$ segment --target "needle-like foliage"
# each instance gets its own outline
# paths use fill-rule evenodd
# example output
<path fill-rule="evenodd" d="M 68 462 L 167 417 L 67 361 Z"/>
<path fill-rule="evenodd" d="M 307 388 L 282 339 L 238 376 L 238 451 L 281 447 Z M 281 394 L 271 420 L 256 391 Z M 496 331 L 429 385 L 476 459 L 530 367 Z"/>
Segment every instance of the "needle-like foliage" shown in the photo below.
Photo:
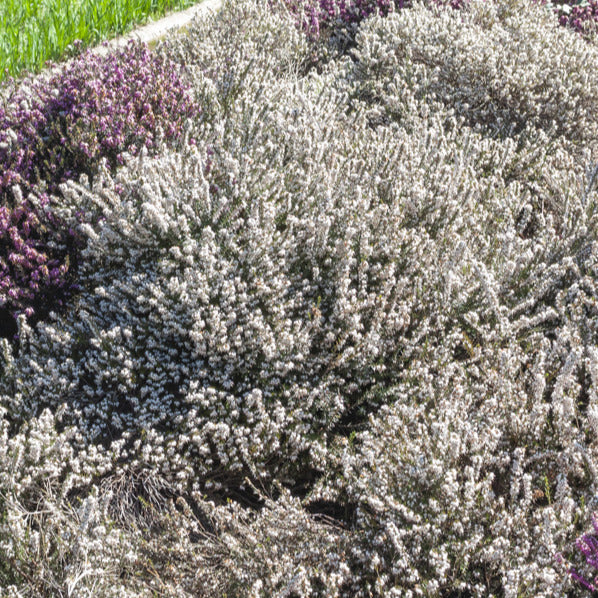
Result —
<path fill-rule="evenodd" d="M 598 47 L 559 23 L 547 9 L 524 0 L 472 1 L 461 10 L 418 3 L 388 15 L 372 15 L 356 25 L 346 52 L 324 53 L 330 39 L 309 39 L 283 5 L 251 0 L 234 3 L 157 48 L 157 59 L 188 69 L 192 101 L 203 109 L 187 119 L 180 144 L 164 138 L 99 163 L 92 179 L 61 183 L 47 211 L 80 237 L 79 292 L 64 309 L 32 325 L 21 317 L 19 351 L 3 342 L 0 388 L 0 555 L 0 583 L 9 595 L 272 597 L 581 598 L 587 590 L 567 573 L 589 574 L 575 544 L 598 507 L 598 131 L 596 124 Z"/>

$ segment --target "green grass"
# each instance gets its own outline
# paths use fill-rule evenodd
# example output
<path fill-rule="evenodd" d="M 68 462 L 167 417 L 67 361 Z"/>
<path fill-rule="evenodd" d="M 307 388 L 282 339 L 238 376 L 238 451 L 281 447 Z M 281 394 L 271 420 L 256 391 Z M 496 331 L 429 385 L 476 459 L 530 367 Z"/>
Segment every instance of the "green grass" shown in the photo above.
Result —
<path fill-rule="evenodd" d="M 26 70 L 39 71 L 48 60 L 58 60 L 64 57 L 73 41 L 80 39 L 85 46 L 97 44 L 106 39 L 126 33 L 139 24 L 146 22 L 149 16 L 158 17 L 171 11 L 183 9 L 199 2 L 196 0 L 0 0 L 0 80 L 9 76 L 17 76 Z"/>

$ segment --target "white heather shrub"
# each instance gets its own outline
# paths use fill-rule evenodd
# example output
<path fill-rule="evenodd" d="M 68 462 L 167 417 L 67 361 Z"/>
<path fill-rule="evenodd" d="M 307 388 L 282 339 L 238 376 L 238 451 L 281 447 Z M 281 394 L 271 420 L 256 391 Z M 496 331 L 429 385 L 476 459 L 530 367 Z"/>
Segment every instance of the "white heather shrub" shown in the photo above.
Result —
<path fill-rule="evenodd" d="M 404 96 L 442 104 L 494 135 L 509 136 L 532 126 L 581 145 L 595 147 L 598 129 L 594 117 L 597 101 L 593 91 L 598 82 L 595 66 L 598 55 L 598 48 L 575 33 L 558 25 L 556 19 L 543 7 L 519 0 L 489 2 L 473 0 L 468 10 L 460 11 L 442 9 L 432 10 L 418 3 L 413 9 L 398 11 L 388 16 L 369 19 L 361 28 L 356 39 L 356 79 L 363 82 L 363 89 L 388 106 L 391 113 L 399 109 L 392 104 Z"/>
<path fill-rule="evenodd" d="M 543 163 L 546 169 L 539 178 L 535 172 L 524 172 L 523 179 L 527 188 L 533 189 L 539 203 L 556 213 L 560 212 L 560 189 L 555 188 L 555 171 L 582 173 L 587 163 L 598 161 L 598 130 L 595 116 L 598 106 L 594 91 L 598 85 L 598 47 L 587 42 L 574 32 L 559 26 L 554 16 L 542 6 L 519 0 L 503 2 L 471 1 L 468 10 L 432 10 L 419 3 L 409 10 L 402 10 L 383 18 L 373 18 L 364 23 L 356 37 L 356 46 L 346 77 L 351 96 L 368 108 L 372 122 L 396 120 L 407 125 L 413 113 L 422 110 L 422 103 L 429 110 L 450 112 L 484 134 L 499 139 L 511 137 L 533 162 L 532 167 Z M 505 172 L 506 181 L 522 177 L 521 167 Z"/>
<path fill-rule="evenodd" d="M 228 124 L 226 118 L 227 112 L 243 104 L 238 95 L 244 96 L 250 87 L 258 89 L 270 85 L 276 81 L 294 79 L 305 70 L 312 60 L 312 48 L 303 33 L 298 30 L 291 15 L 281 7 L 275 12 L 266 1 L 250 3 L 230 3 L 216 15 L 211 14 L 192 22 L 185 34 L 167 39 L 158 46 L 158 52 L 185 65 L 195 76 L 198 99 L 203 110 L 202 120 L 210 124 L 219 117 L 221 126 Z"/>
<path fill-rule="evenodd" d="M 53 209 L 85 235 L 79 293 L 66 312 L 30 328 L 21 320 L 19 348 L 4 343 L 0 387 L 0 595 L 251 597 L 492 596 L 497 598 L 581 596 L 555 558 L 557 551 L 575 562 L 573 543 L 596 509 L 598 418 L 597 203 L 594 47 L 557 28 L 546 14 L 514 0 L 495 6 L 473 1 L 469 13 L 417 7 L 361 24 L 352 54 L 308 69 L 312 51 L 290 20 L 259 1 L 228 2 L 217 16 L 157 49 L 190 67 L 203 110 L 177 148 L 128 160 L 117 175 L 66 183 Z M 553 95 L 563 102 L 561 110 L 549 106 Z"/>
<path fill-rule="evenodd" d="M 76 456 L 71 445 L 72 431 L 57 432 L 57 418 L 45 409 L 39 416 L 23 426 L 17 435 L 9 433 L 11 426 L 4 411 L 1 423 L 0 468 L 0 507 L 2 515 L 0 522 L 0 588 L 3 596 L 135 596 L 142 587 L 130 573 L 134 568 L 131 562 L 131 548 L 137 545 L 115 528 L 102 509 L 95 490 L 82 494 L 101 465 L 93 448 Z M 127 579 L 126 588 L 122 579 Z"/>
<path fill-rule="evenodd" d="M 199 563 L 201 574 L 195 595 L 203 596 L 226 595 L 261 596 L 305 596 L 324 595 L 334 597 L 345 595 L 355 577 L 348 564 L 353 533 L 333 519 L 322 515 L 315 518 L 303 508 L 299 499 L 291 497 L 285 489 L 276 501 L 263 497 L 264 503 L 261 509 L 254 513 L 233 502 L 227 507 L 214 508 L 207 503 L 202 504 L 204 516 L 209 520 L 212 532 L 200 532 L 192 553 L 201 555 Z"/>

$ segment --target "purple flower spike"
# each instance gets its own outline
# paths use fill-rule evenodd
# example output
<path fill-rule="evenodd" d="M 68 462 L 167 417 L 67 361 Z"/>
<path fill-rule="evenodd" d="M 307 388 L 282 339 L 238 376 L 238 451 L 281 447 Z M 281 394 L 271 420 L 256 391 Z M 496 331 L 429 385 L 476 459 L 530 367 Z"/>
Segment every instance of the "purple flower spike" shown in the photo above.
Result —
<path fill-rule="evenodd" d="M 598 516 L 594 513 L 592 516 L 592 523 L 594 530 L 594 534 L 585 534 L 576 540 L 576 546 L 581 553 L 585 558 L 586 564 L 598 571 Z M 567 572 L 574 580 L 587 589 L 593 592 L 598 591 L 598 576 L 591 581 L 582 575 L 572 567 L 568 567 Z M 561 563 L 563 559 L 561 555 L 557 555 L 557 561 Z"/>

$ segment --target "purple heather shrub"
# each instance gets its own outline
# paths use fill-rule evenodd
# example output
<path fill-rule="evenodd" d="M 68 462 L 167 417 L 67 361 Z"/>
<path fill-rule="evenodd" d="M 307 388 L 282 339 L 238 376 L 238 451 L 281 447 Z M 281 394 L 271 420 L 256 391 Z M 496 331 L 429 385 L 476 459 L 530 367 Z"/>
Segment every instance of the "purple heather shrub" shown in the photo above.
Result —
<path fill-rule="evenodd" d="M 321 32 L 331 30 L 335 25 L 348 26 L 358 23 L 376 12 L 386 16 L 391 12 L 405 8 L 410 8 L 413 4 L 412 0 L 286 0 L 286 4 L 304 31 L 311 37 L 315 39 L 319 37 Z M 455 9 L 463 8 L 469 0 L 432 0 L 432 4 L 439 6 L 449 6 Z"/>
<path fill-rule="evenodd" d="M 596 27 L 598 24 L 598 0 L 569 0 L 565 2 L 561 1 L 557 2 L 553 2 L 553 6 L 559 17 L 559 22 L 561 25 L 568 26 L 583 34 L 588 34 L 596 31 Z"/>
<path fill-rule="evenodd" d="M 379 13 L 385 16 L 394 11 L 413 7 L 413 0 L 285 0 L 286 5 L 297 20 L 298 25 L 313 39 L 319 38 L 321 33 L 332 30 L 338 26 L 344 27 L 356 24 L 375 13 Z M 558 0 L 551 2 L 547 0 L 529 0 L 533 2 L 539 1 L 544 5 L 550 5 L 558 17 L 560 25 L 568 26 L 582 34 L 588 34 L 596 31 L 598 23 L 598 0 Z M 461 9 L 467 6 L 470 0 L 429 0 L 430 5 L 444 6 L 456 9 Z"/>
<path fill-rule="evenodd" d="M 50 202 L 50 194 L 57 192 L 61 183 L 85 175 L 92 180 L 102 159 L 113 171 L 122 161 L 122 152 L 135 155 L 143 146 L 151 153 L 155 145 L 157 132 L 161 131 L 167 143 L 179 138 L 185 120 L 200 111 L 190 97 L 181 67 L 164 58 L 153 54 L 145 44 L 130 42 L 124 49 L 103 56 L 87 51 L 53 74 L 6 83 L 0 110 L 0 308 L 12 317 L 21 312 L 29 316 L 47 306 L 48 300 L 63 291 L 75 263 L 73 252 L 76 242 L 60 223 L 46 214 L 44 209 Z M 29 196 L 33 190 L 37 198 L 36 202 Z"/>

